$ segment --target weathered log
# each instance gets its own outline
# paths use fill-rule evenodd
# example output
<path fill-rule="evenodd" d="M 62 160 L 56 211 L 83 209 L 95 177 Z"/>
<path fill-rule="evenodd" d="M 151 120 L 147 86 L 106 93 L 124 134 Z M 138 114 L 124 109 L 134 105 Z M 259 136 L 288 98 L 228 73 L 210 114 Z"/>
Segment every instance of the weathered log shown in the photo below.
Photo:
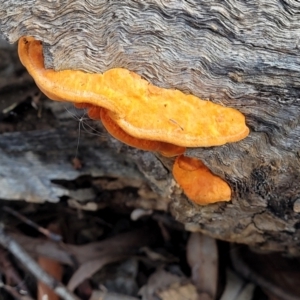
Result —
<path fill-rule="evenodd" d="M 126 1 L 103 1 L 64 0 L 53 2 L 34 0 L 0 0 L 0 31 L 11 42 L 16 42 L 20 36 L 31 35 L 44 42 L 46 65 L 57 70 L 66 69 L 80 69 L 89 72 L 103 72 L 113 67 L 123 67 L 136 72 L 157 86 L 177 89 L 239 110 L 245 115 L 251 134 L 243 141 L 218 147 L 190 149 L 185 154 L 199 158 L 214 172 L 229 183 L 234 195 L 231 203 L 202 207 L 191 204 L 184 196 L 174 196 L 173 214 L 191 229 L 200 230 L 221 239 L 254 245 L 265 249 L 282 250 L 299 255 L 299 211 L 297 204 L 300 200 L 299 173 L 300 142 L 299 109 L 300 67 L 299 42 L 300 38 L 299 3 L 295 1 L 263 0 L 241 1 L 166 0 Z M 153 164 L 156 160 L 153 155 L 147 165 Z M 154 166 L 147 171 L 153 172 Z"/>
<path fill-rule="evenodd" d="M 64 196 L 81 201 L 95 201 L 95 191 L 91 189 L 70 190 L 67 183 L 86 175 L 91 180 L 104 177 L 129 183 L 134 181 L 136 186 L 147 183 L 162 195 L 166 194 L 165 190 L 169 183 L 170 177 L 160 162 L 156 161 L 156 172 L 148 173 L 149 167 L 146 162 L 155 155 L 134 149 L 133 148 L 130 155 L 125 153 L 126 146 L 114 140 L 99 126 L 99 122 L 92 121 L 87 118 L 85 111 L 75 109 L 72 105 L 49 101 L 45 102 L 39 96 L 39 91 L 35 84 L 19 61 L 15 47 L 0 41 L 0 57 L 5 58 L 0 65 L 0 131 L 6 132 L 0 135 L 0 199 L 13 200 L 24 200 L 33 202 L 58 201 Z M 6 121 L 12 114 L 16 120 L 17 112 L 11 112 L 14 107 L 28 99 L 34 102 L 35 96 L 39 108 L 33 111 L 31 117 L 27 116 L 27 120 L 33 124 L 22 121 L 10 123 Z M 160 204 L 162 199 L 157 199 L 153 207 L 164 207 Z M 113 143 L 117 151 L 112 151 L 108 143 Z M 136 156 L 140 159 L 134 161 L 130 157 Z M 26 112 L 20 112 L 20 116 L 24 118 Z M 76 158 L 78 162 L 81 166 L 76 166 Z M 146 179 L 141 173 L 146 174 Z M 136 169 L 136 164 L 140 171 Z"/>

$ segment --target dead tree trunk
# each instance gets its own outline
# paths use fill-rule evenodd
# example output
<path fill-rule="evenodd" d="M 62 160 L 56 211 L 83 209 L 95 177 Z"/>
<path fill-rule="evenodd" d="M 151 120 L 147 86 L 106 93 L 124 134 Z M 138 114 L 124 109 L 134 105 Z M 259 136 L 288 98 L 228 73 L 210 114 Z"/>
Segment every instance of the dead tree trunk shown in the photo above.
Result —
<path fill-rule="evenodd" d="M 300 4 L 296 1 L 283 0 L 219 1 L 190 0 L 100 1 L 66 0 L 45 2 L 40 0 L 0 0 L 0 29 L 4 37 L 12 43 L 27 34 L 44 42 L 46 66 L 57 70 L 66 69 L 78 69 L 90 72 L 103 72 L 114 67 L 124 67 L 139 74 L 153 84 L 165 88 L 174 88 L 223 105 L 235 108 L 244 114 L 251 132 L 247 138 L 239 142 L 218 147 L 189 149 L 185 154 L 201 159 L 213 172 L 226 180 L 233 191 L 232 202 L 200 207 L 189 202 L 184 195 L 172 194 L 171 212 L 191 230 L 200 230 L 214 237 L 234 242 L 245 243 L 265 249 L 281 250 L 299 255 L 300 219 L 299 213 L 300 191 L 299 181 L 300 155 L 300 126 L 299 122 L 300 90 Z M 164 161 L 164 168 L 157 156 L 151 155 L 144 159 L 136 152 L 132 156 L 158 191 L 168 191 L 172 183 L 168 160 Z"/>

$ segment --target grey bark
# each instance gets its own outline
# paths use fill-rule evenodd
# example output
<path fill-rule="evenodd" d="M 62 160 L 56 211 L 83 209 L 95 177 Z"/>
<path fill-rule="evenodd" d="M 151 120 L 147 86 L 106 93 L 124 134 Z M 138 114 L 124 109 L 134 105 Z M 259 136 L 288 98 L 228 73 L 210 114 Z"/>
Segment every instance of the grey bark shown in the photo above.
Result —
<path fill-rule="evenodd" d="M 219 147 L 190 149 L 185 154 L 200 158 L 211 170 L 229 183 L 233 192 L 232 202 L 201 207 L 192 204 L 183 196 L 173 195 L 172 213 L 191 230 L 199 230 L 221 239 L 250 244 L 265 249 L 281 250 L 299 255 L 300 219 L 298 205 L 300 198 L 299 176 L 300 140 L 299 112 L 300 64 L 299 46 L 300 40 L 300 2 L 289 0 L 212 1 L 196 0 L 97 1 L 67 0 L 45 2 L 40 0 L 14 1 L 0 0 L 0 29 L 4 37 L 15 43 L 21 35 L 31 35 L 43 41 L 47 66 L 56 69 L 80 69 L 89 72 L 103 72 L 113 67 L 123 67 L 136 72 L 157 86 L 178 89 L 226 106 L 234 107 L 244 114 L 251 132 L 245 140 Z M 165 168 L 158 170 L 151 166 L 145 174 L 155 173 L 156 177 L 165 172 L 162 178 L 168 176 Z M 156 165 L 159 160 L 152 155 L 143 165 Z M 164 161 L 166 167 L 172 163 Z"/>
<path fill-rule="evenodd" d="M 55 202 L 59 201 L 61 197 L 66 196 L 79 201 L 91 201 L 96 195 L 91 191 L 73 192 L 62 183 L 70 182 L 82 176 L 90 176 L 94 178 L 107 177 L 140 182 L 147 182 L 164 196 L 164 189 L 170 181 L 167 175 L 160 179 L 158 175 L 147 174 L 147 164 L 142 163 L 155 155 L 132 149 L 129 154 L 124 153 L 123 145 L 117 141 L 113 141 L 104 131 L 102 137 L 89 134 L 82 129 L 78 141 L 78 121 L 73 119 L 70 114 L 78 111 L 69 105 L 62 105 L 51 101 L 47 106 L 51 109 L 57 119 L 54 128 L 50 129 L 4 133 L 0 135 L 0 199 L 15 200 L 24 200 L 32 202 L 42 202 L 46 201 Z M 77 146 L 79 151 L 77 156 L 82 162 L 82 168 L 76 170 L 71 161 L 76 155 Z M 157 160 L 155 169 L 161 170 L 164 166 Z M 134 160 L 135 156 L 139 158 L 138 169 Z M 112 151 L 110 145 L 114 145 L 119 151 Z M 142 173 L 149 175 L 146 180 Z M 165 169 L 161 174 L 168 174 Z"/>

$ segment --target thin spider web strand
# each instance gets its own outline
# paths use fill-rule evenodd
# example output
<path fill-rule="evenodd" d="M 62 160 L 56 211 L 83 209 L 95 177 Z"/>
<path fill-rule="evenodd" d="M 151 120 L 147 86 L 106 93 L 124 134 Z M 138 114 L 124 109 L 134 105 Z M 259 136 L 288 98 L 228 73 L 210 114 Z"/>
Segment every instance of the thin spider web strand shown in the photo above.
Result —
<path fill-rule="evenodd" d="M 82 130 L 80 129 L 82 129 L 88 134 L 96 136 L 101 138 L 106 137 L 106 134 L 97 130 L 97 129 L 88 124 L 88 120 L 89 121 L 93 120 L 88 117 L 84 117 L 87 115 L 87 111 L 88 110 L 84 109 L 84 112 L 81 117 L 80 117 L 75 113 L 66 107 L 65 108 L 66 110 L 71 116 L 74 120 L 78 121 L 78 135 L 76 148 L 75 157 L 73 158 L 78 158 L 80 141 L 82 134 L 81 135 Z"/>

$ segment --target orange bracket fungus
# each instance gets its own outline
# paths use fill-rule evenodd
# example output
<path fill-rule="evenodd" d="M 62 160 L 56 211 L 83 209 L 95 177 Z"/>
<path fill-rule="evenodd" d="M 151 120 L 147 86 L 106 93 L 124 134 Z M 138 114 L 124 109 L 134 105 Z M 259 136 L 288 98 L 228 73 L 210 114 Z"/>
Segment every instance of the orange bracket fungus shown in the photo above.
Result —
<path fill-rule="evenodd" d="M 221 201 L 231 201 L 231 190 L 228 184 L 223 180 L 219 177 L 213 174 L 200 160 L 181 155 L 176 158 L 173 168 L 173 175 L 175 179 L 182 189 L 188 198 L 197 204 L 204 205 Z"/>
<path fill-rule="evenodd" d="M 52 100 L 67 101 L 79 104 L 86 103 L 94 107 L 102 107 L 110 111 L 109 116 L 113 125 L 121 128 L 123 132 L 134 138 L 145 140 L 164 142 L 182 147 L 205 147 L 222 145 L 226 143 L 239 141 L 248 135 L 249 130 L 245 123 L 245 118 L 242 113 L 234 109 L 215 104 L 209 101 L 202 100 L 195 96 L 185 94 L 178 90 L 159 88 L 152 85 L 135 73 L 122 68 L 111 69 L 101 74 L 92 74 L 76 70 L 55 71 L 51 69 L 45 69 L 43 54 L 42 43 L 31 37 L 22 37 L 19 41 L 18 51 L 21 61 L 42 91 Z M 92 109 L 90 113 L 94 118 L 99 118 L 99 109 Z M 163 152 L 163 148 L 157 150 Z"/>
<path fill-rule="evenodd" d="M 186 148 L 163 142 L 136 138 L 132 136 L 127 133 L 120 127 L 113 120 L 110 116 L 110 112 L 106 109 L 89 104 L 85 103 L 79 103 L 74 106 L 82 110 L 83 108 L 87 109 L 88 115 L 91 119 L 97 120 L 101 120 L 103 125 L 110 134 L 115 138 L 130 146 L 143 150 L 152 151 L 156 151 L 163 155 L 163 156 L 170 157 L 176 156 L 185 153 Z"/>
<path fill-rule="evenodd" d="M 112 136 L 126 144 L 139 149 L 152 151 L 156 151 L 167 157 L 176 156 L 185 153 L 185 147 L 182 147 L 167 143 L 158 141 L 154 141 L 150 140 L 135 138 L 128 134 L 113 121 L 109 114 L 109 111 L 103 108 L 101 110 L 101 119 L 104 126 L 107 130 Z"/>

